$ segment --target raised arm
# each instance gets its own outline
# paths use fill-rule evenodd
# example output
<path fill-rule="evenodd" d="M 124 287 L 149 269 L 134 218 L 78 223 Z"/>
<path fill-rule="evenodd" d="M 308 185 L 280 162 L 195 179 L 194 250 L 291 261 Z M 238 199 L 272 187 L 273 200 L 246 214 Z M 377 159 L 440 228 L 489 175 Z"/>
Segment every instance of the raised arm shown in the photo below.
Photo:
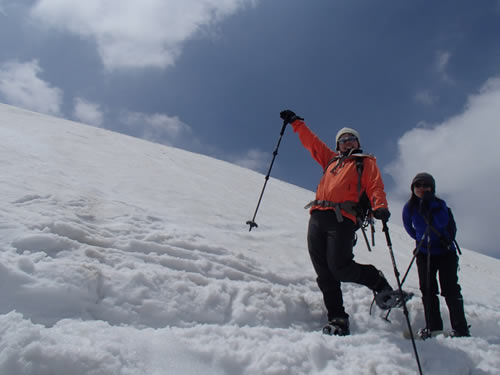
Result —
<path fill-rule="evenodd" d="M 280 113 L 280 117 L 287 123 L 290 123 L 295 133 L 298 133 L 301 142 L 305 148 L 309 150 L 313 158 L 321 165 L 324 170 L 330 160 L 338 154 L 334 152 L 309 129 L 304 122 L 304 119 L 298 116 L 292 110 L 285 110 Z"/>
<path fill-rule="evenodd" d="M 304 147 L 310 151 L 311 155 L 322 167 L 324 169 L 327 165 L 330 160 L 338 154 L 333 151 L 311 131 L 304 122 L 303 120 L 297 119 L 291 124 L 294 130 L 294 132 L 298 133 L 299 138 Z"/>

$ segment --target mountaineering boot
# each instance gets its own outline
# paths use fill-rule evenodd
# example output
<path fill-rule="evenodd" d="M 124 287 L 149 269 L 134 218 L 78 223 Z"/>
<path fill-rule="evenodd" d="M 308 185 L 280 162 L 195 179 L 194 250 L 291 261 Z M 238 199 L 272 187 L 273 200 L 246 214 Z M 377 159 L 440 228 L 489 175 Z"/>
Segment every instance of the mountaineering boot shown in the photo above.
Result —
<path fill-rule="evenodd" d="M 431 330 L 428 328 L 420 328 L 422 329 L 418 329 L 414 334 L 413 332 L 413 338 L 416 340 L 425 340 L 431 338 L 437 337 L 439 336 L 446 337 L 450 336 L 450 333 L 442 330 Z M 411 333 L 408 331 L 404 331 L 403 336 L 403 337 L 407 339 L 411 339 L 412 337 Z"/>
<path fill-rule="evenodd" d="M 465 329 L 461 330 L 457 330 L 453 329 L 450 334 L 450 337 L 457 337 L 455 338 L 462 337 L 470 337 L 471 335 L 469 330 L 470 326 L 470 325 Z"/>
<path fill-rule="evenodd" d="M 426 339 L 434 337 L 440 334 L 444 331 L 440 330 L 434 330 L 432 331 L 428 328 L 423 328 L 416 331 L 416 337 L 422 340 L 426 340 Z"/>
<path fill-rule="evenodd" d="M 413 297 L 413 293 L 403 291 L 400 294 L 399 290 L 393 290 L 390 286 L 386 286 L 379 292 L 375 294 L 375 302 L 380 309 L 385 310 L 403 306 L 405 302 L 409 300 Z"/>
<path fill-rule="evenodd" d="M 407 301 L 412 298 L 413 294 L 402 291 L 404 292 L 402 294 L 397 290 L 393 290 L 387 281 L 385 277 L 381 271 L 379 271 L 379 277 L 372 289 L 375 295 L 375 302 L 379 308 L 383 310 L 387 310 L 396 307 L 401 307 Z"/>
<path fill-rule="evenodd" d="M 323 334 L 329 335 L 344 336 L 345 336 L 350 334 L 348 318 L 335 318 L 331 320 L 330 320 L 328 324 L 323 327 Z"/>

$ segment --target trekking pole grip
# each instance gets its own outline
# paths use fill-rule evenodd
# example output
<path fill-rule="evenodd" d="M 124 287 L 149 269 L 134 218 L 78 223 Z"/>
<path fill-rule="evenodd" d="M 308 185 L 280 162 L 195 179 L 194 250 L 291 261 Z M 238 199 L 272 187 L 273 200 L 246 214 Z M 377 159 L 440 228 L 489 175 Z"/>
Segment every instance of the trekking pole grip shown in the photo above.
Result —
<path fill-rule="evenodd" d="M 281 136 L 284 134 L 286 126 L 287 126 L 288 122 L 284 121 L 283 120 L 283 125 L 281 130 L 280 133 Z"/>
<path fill-rule="evenodd" d="M 389 233 L 389 229 L 387 225 L 387 221 L 384 221 L 382 222 L 383 226 L 383 231 L 385 234 L 386 239 L 387 243 L 387 244 L 390 248 L 392 245 L 391 239 Z"/>

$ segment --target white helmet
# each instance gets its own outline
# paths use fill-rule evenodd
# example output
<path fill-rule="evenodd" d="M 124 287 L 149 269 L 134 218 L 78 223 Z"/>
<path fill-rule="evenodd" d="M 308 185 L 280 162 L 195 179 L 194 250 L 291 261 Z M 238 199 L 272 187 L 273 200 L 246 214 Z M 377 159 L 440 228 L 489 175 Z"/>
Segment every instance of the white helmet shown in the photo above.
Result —
<path fill-rule="evenodd" d="M 351 128 L 345 127 L 341 129 L 340 129 L 337 134 L 336 137 L 336 150 L 339 150 L 339 146 L 338 142 L 341 136 L 345 134 L 350 134 L 354 135 L 357 139 L 358 141 L 359 147 L 361 147 L 360 138 L 360 136 L 358 132 Z"/>

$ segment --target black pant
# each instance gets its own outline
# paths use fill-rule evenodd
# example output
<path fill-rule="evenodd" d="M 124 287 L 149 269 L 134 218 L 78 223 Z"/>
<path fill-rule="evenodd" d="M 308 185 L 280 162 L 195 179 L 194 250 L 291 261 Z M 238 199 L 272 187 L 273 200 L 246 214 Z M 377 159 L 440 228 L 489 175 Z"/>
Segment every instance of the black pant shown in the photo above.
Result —
<path fill-rule="evenodd" d="M 316 210 L 311 213 L 308 230 L 308 247 L 313 266 L 317 274 L 317 283 L 322 292 L 329 320 L 338 317 L 346 318 L 350 316 L 344 311 L 341 282 L 352 282 L 364 285 L 372 289 L 377 289 L 379 285 L 387 284 L 386 280 L 382 277 L 377 269 L 371 265 L 362 265 L 353 261 L 353 242 L 355 230 L 355 224 L 350 220 L 344 217 L 343 222 L 338 222 L 334 211 L 330 210 L 324 211 Z"/>
<path fill-rule="evenodd" d="M 428 254 L 418 253 L 417 258 L 417 264 L 420 288 L 423 297 L 422 298 L 426 322 L 426 327 L 432 330 L 443 330 L 443 324 L 440 312 L 439 297 L 438 299 L 439 290 L 437 280 L 437 274 L 439 271 L 439 282 L 441 289 L 441 294 L 445 299 L 449 312 L 451 325 L 453 329 L 459 332 L 466 332 L 468 328 L 463 305 L 463 300 L 457 274 L 458 268 L 458 257 L 455 252 L 450 251 L 443 254 L 430 256 L 430 270 L 428 275 L 427 270 Z M 428 276 L 430 281 L 427 284 Z"/>

